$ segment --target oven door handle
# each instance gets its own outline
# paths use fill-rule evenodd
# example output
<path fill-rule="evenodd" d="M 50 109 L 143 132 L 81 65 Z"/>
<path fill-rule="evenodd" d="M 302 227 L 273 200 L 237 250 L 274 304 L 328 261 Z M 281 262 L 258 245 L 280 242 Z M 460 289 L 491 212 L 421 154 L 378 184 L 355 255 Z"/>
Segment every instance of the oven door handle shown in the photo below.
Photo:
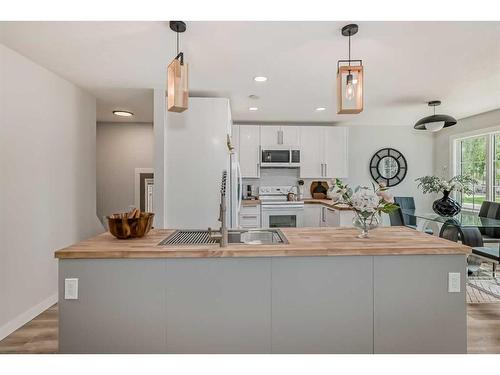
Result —
<path fill-rule="evenodd" d="M 265 211 L 276 211 L 278 210 L 283 211 L 287 211 L 291 209 L 297 210 L 298 209 L 303 210 L 304 206 L 299 204 L 295 205 L 288 205 L 285 207 L 281 206 L 269 205 L 261 204 L 262 206 L 262 210 Z"/>

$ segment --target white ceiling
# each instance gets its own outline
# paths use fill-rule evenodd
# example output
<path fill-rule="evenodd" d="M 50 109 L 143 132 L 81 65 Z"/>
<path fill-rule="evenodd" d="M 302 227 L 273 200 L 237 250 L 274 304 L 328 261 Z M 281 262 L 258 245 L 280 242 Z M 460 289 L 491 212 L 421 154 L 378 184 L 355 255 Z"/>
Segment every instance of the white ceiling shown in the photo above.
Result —
<path fill-rule="evenodd" d="M 500 22 L 358 22 L 360 30 L 352 39 L 352 58 L 362 59 L 365 67 L 365 109 L 360 115 L 337 115 L 335 93 L 336 61 L 347 57 L 347 39 L 340 34 L 340 28 L 348 22 L 200 22 L 187 22 L 188 29 L 181 37 L 181 45 L 190 69 L 190 90 L 192 95 L 230 97 L 234 120 L 241 122 L 336 122 L 347 124 L 412 126 L 416 120 L 431 113 L 425 103 L 436 98 L 444 103 L 437 111 L 461 118 L 500 107 Z M 110 113 L 113 109 L 130 109 L 138 115 L 129 121 L 152 121 L 152 88 L 165 86 L 166 67 L 175 54 L 175 34 L 168 28 L 168 22 L 0 22 L 0 42 L 91 92 L 98 98 L 98 120 L 117 121 Z M 270 80 L 260 84 L 253 81 L 255 75 L 266 75 Z M 248 106 L 259 106 L 259 111 L 249 113 Z M 328 107 L 324 112 L 313 111 L 317 106 Z M 248 99 L 249 94 L 259 95 L 259 100 Z"/>

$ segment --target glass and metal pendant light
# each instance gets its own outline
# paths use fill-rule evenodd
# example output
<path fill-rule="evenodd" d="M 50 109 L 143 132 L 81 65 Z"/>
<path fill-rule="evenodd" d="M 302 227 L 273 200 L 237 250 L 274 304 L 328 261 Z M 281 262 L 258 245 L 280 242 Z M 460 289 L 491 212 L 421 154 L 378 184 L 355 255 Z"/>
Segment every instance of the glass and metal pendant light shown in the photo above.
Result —
<path fill-rule="evenodd" d="M 441 130 L 445 127 L 449 127 L 455 125 L 457 122 L 457 120 L 451 116 L 445 115 L 440 114 L 436 115 L 436 106 L 438 106 L 442 103 L 438 99 L 433 101 L 428 102 L 428 106 L 433 107 L 434 113 L 433 115 L 425 117 L 417 121 L 418 122 L 414 125 L 414 129 L 419 130 L 426 130 L 434 132 Z"/>
<path fill-rule="evenodd" d="M 188 98 L 189 94 L 188 89 L 188 66 L 184 61 L 184 56 L 183 52 L 179 52 L 179 34 L 186 31 L 186 24 L 181 21 L 170 21 L 169 26 L 172 31 L 176 32 L 177 52 L 176 56 L 172 62 L 168 65 L 167 84 L 167 110 L 171 112 L 182 112 L 188 109 Z"/>
<path fill-rule="evenodd" d="M 362 60 L 351 60 L 351 36 L 356 34 L 358 31 L 358 25 L 354 24 L 350 24 L 343 27 L 341 31 L 341 34 L 348 37 L 349 49 L 349 56 L 347 60 L 339 60 L 337 64 L 337 114 L 356 114 L 362 112 L 363 108 L 363 69 Z"/>

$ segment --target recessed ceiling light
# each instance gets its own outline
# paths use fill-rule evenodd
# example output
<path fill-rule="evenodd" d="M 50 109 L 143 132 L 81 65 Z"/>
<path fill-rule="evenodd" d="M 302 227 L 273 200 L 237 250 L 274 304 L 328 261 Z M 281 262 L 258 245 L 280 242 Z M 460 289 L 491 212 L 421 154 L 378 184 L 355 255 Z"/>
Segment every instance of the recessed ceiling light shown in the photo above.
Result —
<path fill-rule="evenodd" d="M 113 114 L 117 116 L 126 117 L 130 117 L 134 115 L 133 113 L 128 111 L 116 110 L 117 111 L 113 111 Z"/>
<path fill-rule="evenodd" d="M 263 82 L 267 81 L 268 78 L 264 76 L 256 76 L 255 78 L 254 76 L 254 81 L 259 82 Z"/>
<path fill-rule="evenodd" d="M 249 111 L 257 111 L 258 109 L 258 107 L 249 107 L 249 109 L 248 107 Z"/>
<path fill-rule="evenodd" d="M 314 110 L 319 111 L 324 111 L 327 109 L 324 107 L 318 107 Z"/>

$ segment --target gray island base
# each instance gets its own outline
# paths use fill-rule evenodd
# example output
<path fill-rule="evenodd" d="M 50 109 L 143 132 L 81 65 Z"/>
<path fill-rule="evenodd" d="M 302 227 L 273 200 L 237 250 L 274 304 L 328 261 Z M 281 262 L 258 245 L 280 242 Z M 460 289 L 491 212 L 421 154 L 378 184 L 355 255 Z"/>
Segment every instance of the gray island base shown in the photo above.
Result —
<path fill-rule="evenodd" d="M 370 256 L 178 259 L 64 259 L 59 261 L 60 318 L 59 349 L 61 353 L 466 353 L 465 259 L 463 255 L 408 255 L 404 256 Z M 64 300 L 64 278 L 79 278 L 79 300 Z M 461 272 L 461 293 L 448 293 L 447 272 Z"/>

